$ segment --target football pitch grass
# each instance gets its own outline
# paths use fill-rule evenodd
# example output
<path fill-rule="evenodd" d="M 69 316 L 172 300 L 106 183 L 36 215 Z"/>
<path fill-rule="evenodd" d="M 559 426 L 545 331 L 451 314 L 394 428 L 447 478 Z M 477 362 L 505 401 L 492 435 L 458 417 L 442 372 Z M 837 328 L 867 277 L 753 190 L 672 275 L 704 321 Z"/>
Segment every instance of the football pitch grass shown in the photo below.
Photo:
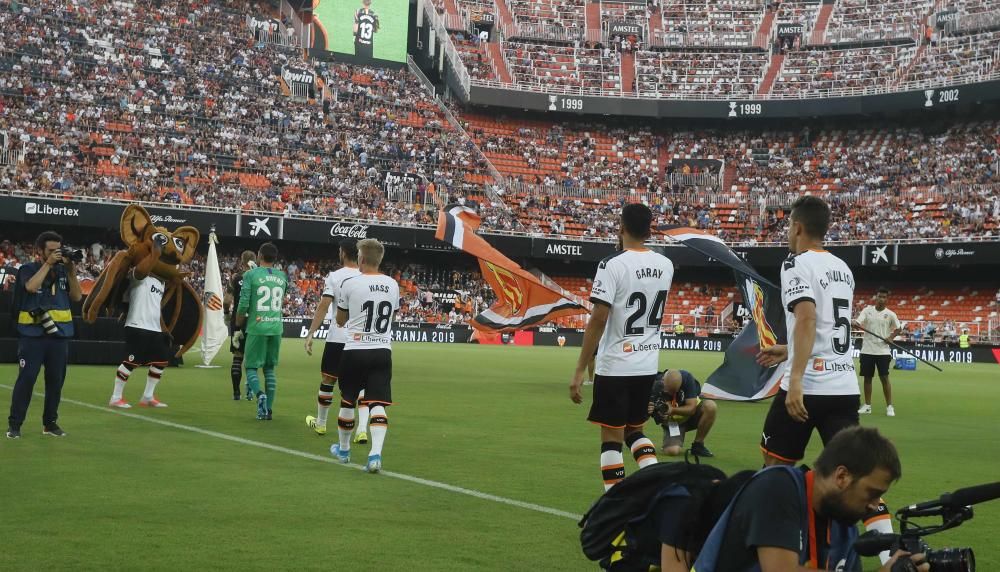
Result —
<path fill-rule="evenodd" d="M 285 339 L 273 422 L 256 421 L 253 403 L 232 401 L 226 349 L 214 361 L 221 369 L 196 369 L 199 354 L 189 354 L 186 367 L 167 369 L 158 393 L 169 409 L 114 411 L 107 408 L 115 367 L 70 367 L 59 418 L 69 437 L 57 439 L 40 435 L 41 397 L 35 396 L 20 441 L 0 440 L 0 489 L 2 494 L 0 570 L 265 570 L 334 569 L 405 571 L 486 570 L 550 571 L 597 570 L 580 552 L 576 519 L 600 493 L 598 429 L 585 421 L 590 395 L 580 407 L 569 402 L 567 386 L 579 349 L 400 343 L 394 347 L 393 397 L 382 474 L 370 475 L 358 469 L 367 456 L 367 446 L 354 445 L 352 468 L 333 463 L 328 451 L 335 438 L 335 408 L 327 437 L 318 437 L 304 426 L 304 415 L 315 414 L 319 356 L 307 357 L 299 340 Z M 995 365 L 944 365 L 942 374 L 921 365 L 916 372 L 893 371 L 897 418 L 887 418 L 878 386 L 872 415 L 862 417 L 862 424 L 879 426 L 900 448 L 904 475 L 887 496 L 891 507 L 932 499 L 957 488 L 1000 479 L 1000 369 Z M 718 423 L 706 443 L 716 455 L 712 463 L 728 473 L 760 466 L 759 435 L 768 404 L 721 403 Z M 931 547 L 972 546 L 981 570 L 1000 571 L 1000 501 L 977 506 L 975 518 L 958 529 L 928 538 Z M 660 364 L 689 369 L 701 380 L 721 361 L 722 354 L 664 351 Z M 7 412 L 17 364 L 0 365 L 0 407 Z M 146 381 L 144 371 L 136 370 L 125 397 L 136 404 Z M 806 461 L 818 455 L 819 439 L 814 436 Z M 661 429 L 649 423 L 646 432 L 658 443 Z"/>

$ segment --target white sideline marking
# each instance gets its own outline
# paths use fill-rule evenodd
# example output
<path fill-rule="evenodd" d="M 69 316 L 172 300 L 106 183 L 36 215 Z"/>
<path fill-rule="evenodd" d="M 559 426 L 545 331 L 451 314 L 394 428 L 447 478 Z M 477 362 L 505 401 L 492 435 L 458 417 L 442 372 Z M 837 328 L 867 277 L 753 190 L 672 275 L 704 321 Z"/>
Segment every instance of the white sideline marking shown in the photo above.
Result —
<path fill-rule="evenodd" d="M 208 436 L 223 440 L 273 451 L 293 456 L 358 470 L 364 470 L 364 466 L 356 464 L 343 464 L 331 456 L 324 456 L 248 439 L 219 432 L 128 412 L 121 410 L 65 398 L 60 401 L 94 410 Z M 393 478 L 434 488 L 541 513 L 580 521 L 582 515 L 540 505 L 490 494 L 475 490 L 401 473 L 381 471 L 380 474 Z M 0 388 L 13 390 L 12 386 L 0 384 Z M 34 392 L 35 396 L 44 397 L 44 393 Z"/>

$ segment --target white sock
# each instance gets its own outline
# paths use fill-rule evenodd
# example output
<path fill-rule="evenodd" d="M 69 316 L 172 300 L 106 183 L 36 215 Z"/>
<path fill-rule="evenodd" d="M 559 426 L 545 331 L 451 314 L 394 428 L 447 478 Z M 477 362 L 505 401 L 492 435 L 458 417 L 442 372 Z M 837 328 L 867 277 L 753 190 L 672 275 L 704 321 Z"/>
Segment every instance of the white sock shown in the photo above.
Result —
<path fill-rule="evenodd" d="M 116 379 L 112 397 L 111 400 L 114 401 L 122 400 L 124 387 L 126 386 L 126 381 Z"/>
<path fill-rule="evenodd" d="M 630 447 L 637 464 L 640 469 L 650 465 L 657 463 L 656 450 L 651 440 L 644 436 L 637 439 Z"/>
<path fill-rule="evenodd" d="M 125 387 L 132 370 L 126 367 L 124 363 L 119 365 L 116 374 L 115 384 L 111 401 L 117 401 L 122 399 L 123 395 L 123 391 Z"/>
<path fill-rule="evenodd" d="M 368 425 L 370 413 L 369 405 L 360 404 L 360 401 L 364 399 L 364 389 L 359 394 L 359 401 L 357 423 L 357 431 L 360 433 L 366 433 L 368 429 Z"/>
<path fill-rule="evenodd" d="M 605 492 L 619 482 L 624 478 L 624 464 L 622 450 L 605 450 L 601 452 L 600 460 Z"/>
<path fill-rule="evenodd" d="M 387 426 L 388 422 L 385 409 L 382 405 L 377 405 L 371 408 L 371 419 L 370 428 L 372 445 L 370 451 L 369 456 L 376 455 L 381 455 L 387 431 Z"/>
<path fill-rule="evenodd" d="M 866 531 L 874 531 L 886 534 L 893 534 L 892 519 L 884 502 L 881 498 L 877 515 L 869 517 L 865 522 Z M 891 553 L 887 550 L 879 553 L 879 557 L 883 565 L 891 558 Z"/>
<path fill-rule="evenodd" d="M 340 451 L 350 451 L 350 440 L 352 433 L 354 424 L 355 412 L 353 408 L 349 408 L 341 407 L 339 411 L 338 422 L 338 432 Z"/>
<path fill-rule="evenodd" d="M 327 426 L 329 411 L 332 406 L 334 397 L 333 389 L 338 378 L 324 374 L 318 394 L 317 423 L 318 426 Z"/>
<path fill-rule="evenodd" d="M 142 399 L 147 401 L 154 398 L 155 387 L 159 382 L 164 370 L 156 366 L 149 366 L 145 390 Z"/>

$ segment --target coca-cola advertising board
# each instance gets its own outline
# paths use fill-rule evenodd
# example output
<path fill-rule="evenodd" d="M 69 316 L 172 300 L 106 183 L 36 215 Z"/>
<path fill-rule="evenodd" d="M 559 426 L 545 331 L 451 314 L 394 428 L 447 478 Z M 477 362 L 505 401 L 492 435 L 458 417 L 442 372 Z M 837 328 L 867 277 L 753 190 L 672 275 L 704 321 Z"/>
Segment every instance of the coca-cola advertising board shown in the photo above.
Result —
<path fill-rule="evenodd" d="M 283 239 L 307 242 L 319 242 L 335 244 L 344 239 L 362 240 L 369 238 L 375 238 L 387 245 L 392 246 L 409 248 L 414 246 L 414 229 L 406 227 L 396 227 L 349 220 L 336 220 L 324 221 L 286 217 L 284 221 L 283 232 Z"/>

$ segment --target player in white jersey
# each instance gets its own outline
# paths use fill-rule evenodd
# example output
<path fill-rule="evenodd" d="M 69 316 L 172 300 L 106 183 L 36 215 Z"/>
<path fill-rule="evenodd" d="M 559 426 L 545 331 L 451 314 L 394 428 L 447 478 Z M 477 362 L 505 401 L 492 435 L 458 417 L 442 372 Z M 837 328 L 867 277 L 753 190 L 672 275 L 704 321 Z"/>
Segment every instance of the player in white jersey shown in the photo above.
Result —
<path fill-rule="evenodd" d="M 648 398 L 659 366 L 660 326 L 674 272 L 672 261 L 662 255 L 645 248 L 644 243 L 649 237 L 653 213 L 643 204 L 628 204 L 622 210 L 620 229 L 623 250 L 603 260 L 598 267 L 591 292 L 592 312 L 585 334 L 578 363 L 570 387 L 570 397 L 574 403 L 582 403 L 581 385 L 586 367 L 597 349 L 593 399 L 588 420 L 601 426 L 601 471 L 606 491 L 624 478 L 623 443 L 627 445 L 640 468 L 656 462 L 655 446 L 641 431 L 648 416 Z"/>
<path fill-rule="evenodd" d="M 127 355 L 117 369 L 113 393 L 108 406 L 125 409 L 132 407 L 123 397 L 124 388 L 131 374 L 136 367 L 148 366 L 147 383 L 139 405 L 143 407 L 163 408 L 168 406 L 156 398 L 154 393 L 156 386 L 160 380 L 172 354 L 169 336 L 162 331 L 161 322 L 161 305 L 166 286 L 164 281 L 153 275 L 143 275 L 134 267 L 129 273 L 129 288 L 125 294 L 128 304 L 128 310 L 124 329 Z"/>
<path fill-rule="evenodd" d="M 357 259 L 357 241 L 350 239 L 340 241 L 339 250 L 340 268 L 329 273 L 325 280 L 324 289 L 306 337 L 305 348 L 308 355 L 312 356 L 314 334 L 325 319 L 330 322 L 321 362 L 321 383 L 318 393 L 318 408 L 316 417 L 307 416 L 305 420 L 307 426 L 311 428 L 319 435 L 325 435 L 329 410 L 332 405 L 334 386 L 338 381 L 340 359 L 346 342 L 346 332 L 335 323 L 334 309 L 341 283 L 345 280 L 360 274 Z M 360 423 L 355 442 L 367 443 L 367 406 L 362 406 L 359 412 Z"/>
<path fill-rule="evenodd" d="M 363 390 L 364 396 L 361 402 L 370 407 L 371 446 L 365 470 L 372 473 L 382 469 L 382 453 L 388 422 L 385 408 L 392 404 L 391 389 L 392 367 L 391 351 L 393 317 L 399 306 L 399 287 L 395 280 L 378 271 L 384 252 L 383 244 L 374 239 L 365 239 L 357 243 L 360 274 L 346 280 L 341 284 L 337 304 L 336 324 L 346 329 L 346 341 L 340 365 L 339 380 L 342 400 L 338 418 L 339 443 L 331 446 L 331 453 L 344 463 L 350 461 L 350 439 L 355 417 L 354 406 Z"/>
<path fill-rule="evenodd" d="M 823 249 L 823 239 L 829 227 L 830 209 L 822 199 L 805 195 L 793 203 L 788 229 L 790 256 L 783 264 L 780 279 L 789 341 L 787 346 L 775 345 L 759 354 L 758 362 L 768 367 L 787 360 L 789 364 L 782 378 L 780 390 L 773 401 L 765 422 L 760 445 L 766 465 L 793 464 L 802 459 L 814 428 L 818 430 L 825 446 L 841 429 L 859 424 L 859 393 L 851 347 L 851 317 L 855 284 L 853 274 L 842 260 Z M 882 499 L 863 519 L 867 530 L 892 534 L 891 517 Z M 888 550 L 878 554 L 884 565 L 891 557 Z"/>
<path fill-rule="evenodd" d="M 885 287 L 877 290 L 875 306 L 868 305 L 860 313 L 854 324 L 865 330 L 860 358 L 860 373 L 864 381 L 864 395 L 865 403 L 859 410 L 860 414 L 871 414 L 872 386 L 873 377 L 877 367 L 887 407 L 887 416 L 896 416 L 892 403 L 891 388 L 889 377 L 891 358 L 890 346 L 879 337 L 891 340 L 901 332 L 901 325 L 895 313 L 886 307 L 888 291 Z"/>
<path fill-rule="evenodd" d="M 820 198 L 805 196 L 794 202 L 789 225 L 789 247 L 792 253 L 783 264 L 780 277 L 789 341 L 787 346 L 777 345 L 761 353 L 758 360 L 765 365 L 774 365 L 787 359 L 789 363 L 767 417 L 760 446 L 767 464 L 793 464 L 802 459 L 813 429 L 818 429 L 824 444 L 845 427 L 858 424 L 858 388 L 851 348 L 851 315 L 855 285 L 853 273 L 842 260 L 823 249 L 823 240 L 829 225 L 830 209 Z"/>

